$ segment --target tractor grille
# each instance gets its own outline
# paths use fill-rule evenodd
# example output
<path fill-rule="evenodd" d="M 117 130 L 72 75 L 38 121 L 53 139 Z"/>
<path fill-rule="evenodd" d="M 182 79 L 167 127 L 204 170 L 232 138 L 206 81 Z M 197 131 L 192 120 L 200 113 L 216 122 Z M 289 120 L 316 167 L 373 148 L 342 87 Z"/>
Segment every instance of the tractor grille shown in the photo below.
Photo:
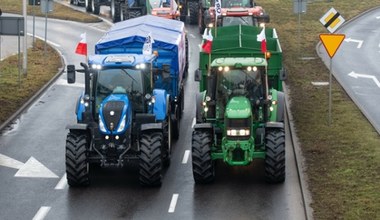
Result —
<path fill-rule="evenodd" d="M 124 102 L 118 101 L 108 101 L 103 107 L 103 109 L 102 109 L 105 122 L 105 124 L 109 130 L 113 131 L 117 129 L 117 126 L 120 120 L 122 113 L 123 108 L 124 106 Z"/>
<path fill-rule="evenodd" d="M 239 147 L 238 147 L 234 149 L 233 152 L 233 161 L 244 161 L 244 154 L 245 152 Z"/>

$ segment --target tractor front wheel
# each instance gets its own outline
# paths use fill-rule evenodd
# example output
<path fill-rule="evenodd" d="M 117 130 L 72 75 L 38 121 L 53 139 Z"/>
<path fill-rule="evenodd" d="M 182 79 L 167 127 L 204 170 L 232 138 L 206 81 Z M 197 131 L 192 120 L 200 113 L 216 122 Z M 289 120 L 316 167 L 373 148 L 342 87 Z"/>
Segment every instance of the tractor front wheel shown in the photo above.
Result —
<path fill-rule="evenodd" d="M 192 135 L 192 162 L 193 176 L 196 184 L 203 184 L 211 182 L 215 179 L 215 166 L 214 162 L 211 157 L 211 153 L 212 137 L 209 131 L 194 131 Z"/>
<path fill-rule="evenodd" d="M 100 11 L 100 4 L 99 0 L 91 0 L 91 6 L 93 14 L 98 15 L 99 15 Z"/>
<path fill-rule="evenodd" d="M 68 184 L 71 186 L 85 186 L 89 185 L 90 181 L 89 174 L 89 163 L 87 159 L 87 135 L 82 132 L 69 132 L 67 136 L 66 145 L 66 171 Z"/>
<path fill-rule="evenodd" d="M 161 185 L 162 175 L 162 154 L 161 149 L 163 140 L 163 136 L 161 132 L 146 132 L 142 134 L 141 133 L 140 144 L 139 167 L 139 181 L 141 185 L 150 186 L 157 186 Z"/>
<path fill-rule="evenodd" d="M 272 183 L 279 183 L 284 182 L 285 178 L 285 133 L 283 128 L 279 128 L 275 129 L 271 128 L 271 129 L 267 131 L 266 138 L 266 146 L 265 169 L 265 177 L 267 182 Z"/>
<path fill-rule="evenodd" d="M 199 3 L 195 1 L 190 1 L 192 2 L 188 2 L 188 7 L 190 19 L 189 18 L 189 23 L 195 25 L 193 24 L 197 24 L 198 20 L 198 13 Z"/>

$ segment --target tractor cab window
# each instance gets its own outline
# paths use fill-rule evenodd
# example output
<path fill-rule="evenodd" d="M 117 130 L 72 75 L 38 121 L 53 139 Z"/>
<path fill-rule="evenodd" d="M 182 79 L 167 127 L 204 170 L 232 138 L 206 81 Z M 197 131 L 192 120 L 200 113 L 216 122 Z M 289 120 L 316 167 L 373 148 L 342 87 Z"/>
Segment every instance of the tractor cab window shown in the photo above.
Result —
<path fill-rule="evenodd" d="M 133 102 L 137 102 L 135 106 L 140 106 L 141 108 L 145 105 L 142 104 L 145 91 L 149 90 L 150 85 L 149 82 L 149 77 L 148 73 L 140 70 L 132 69 L 107 69 L 99 71 L 97 78 L 96 89 L 95 93 L 96 101 L 96 106 L 98 110 L 102 101 L 108 96 L 112 94 L 124 94 L 128 95 L 129 100 Z"/>
<path fill-rule="evenodd" d="M 219 71 L 218 74 L 217 85 L 218 95 L 218 99 L 230 98 L 234 96 L 244 96 L 252 100 L 261 98 L 263 93 L 262 88 L 262 71 L 255 67 L 252 69 L 230 69 L 227 71 Z"/>
<path fill-rule="evenodd" d="M 237 17 L 229 16 L 226 16 L 222 17 L 222 22 L 221 20 L 222 26 L 229 26 L 240 25 L 257 26 L 257 19 L 255 19 L 251 16 L 245 16 Z"/>

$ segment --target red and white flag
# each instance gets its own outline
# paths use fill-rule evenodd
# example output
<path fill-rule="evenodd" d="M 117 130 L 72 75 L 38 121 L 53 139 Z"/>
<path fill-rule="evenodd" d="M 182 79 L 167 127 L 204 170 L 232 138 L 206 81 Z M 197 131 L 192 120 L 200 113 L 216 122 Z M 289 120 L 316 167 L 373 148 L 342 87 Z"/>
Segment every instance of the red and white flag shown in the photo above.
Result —
<path fill-rule="evenodd" d="M 211 29 L 208 29 L 206 28 L 202 37 L 204 41 L 202 47 L 202 48 L 205 53 L 210 54 L 212 49 L 212 45 L 213 37 L 211 31 Z"/>
<path fill-rule="evenodd" d="M 261 42 L 261 50 L 264 54 L 267 50 L 266 41 L 265 29 L 265 25 L 259 35 L 257 35 L 257 41 Z"/>
<path fill-rule="evenodd" d="M 75 53 L 87 56 L 87 46 L 86 37 L 86 33 L 84 33 L 80 35 L 81 39 L 79 43 L 77 45 Z"/>

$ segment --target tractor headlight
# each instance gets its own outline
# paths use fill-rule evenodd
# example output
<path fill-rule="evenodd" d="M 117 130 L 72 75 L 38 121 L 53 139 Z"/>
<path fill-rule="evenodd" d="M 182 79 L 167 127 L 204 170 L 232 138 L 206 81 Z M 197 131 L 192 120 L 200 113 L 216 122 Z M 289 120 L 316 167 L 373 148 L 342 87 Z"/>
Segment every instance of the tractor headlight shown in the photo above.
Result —
<path fill-rule="evenodd" d="M 100 116 L 99 114 L 99 127 L 100 131 L 104 132 L 108 132 L 107 131 L 101 117 Z"/>
<path fill-rule="evenodd" d="M 117 132 L 122 132 L 124 130 L 126 123 L 126 116 L 125 114 L 120 124 L 118 130 L 117 128 Z"/>
<path fill-rule="evenodd" d="M 92 69 L 100 70 L 102 67 L 101 65 L 97 64 L 93 64 L 91 65 Z"/>
<path fill-rule="evenodd" d="M 249 136 L 250 134 L 250 130 L 248 128 L 244 128 L 242 129 L 227 129 L 227 136 Z"/>

